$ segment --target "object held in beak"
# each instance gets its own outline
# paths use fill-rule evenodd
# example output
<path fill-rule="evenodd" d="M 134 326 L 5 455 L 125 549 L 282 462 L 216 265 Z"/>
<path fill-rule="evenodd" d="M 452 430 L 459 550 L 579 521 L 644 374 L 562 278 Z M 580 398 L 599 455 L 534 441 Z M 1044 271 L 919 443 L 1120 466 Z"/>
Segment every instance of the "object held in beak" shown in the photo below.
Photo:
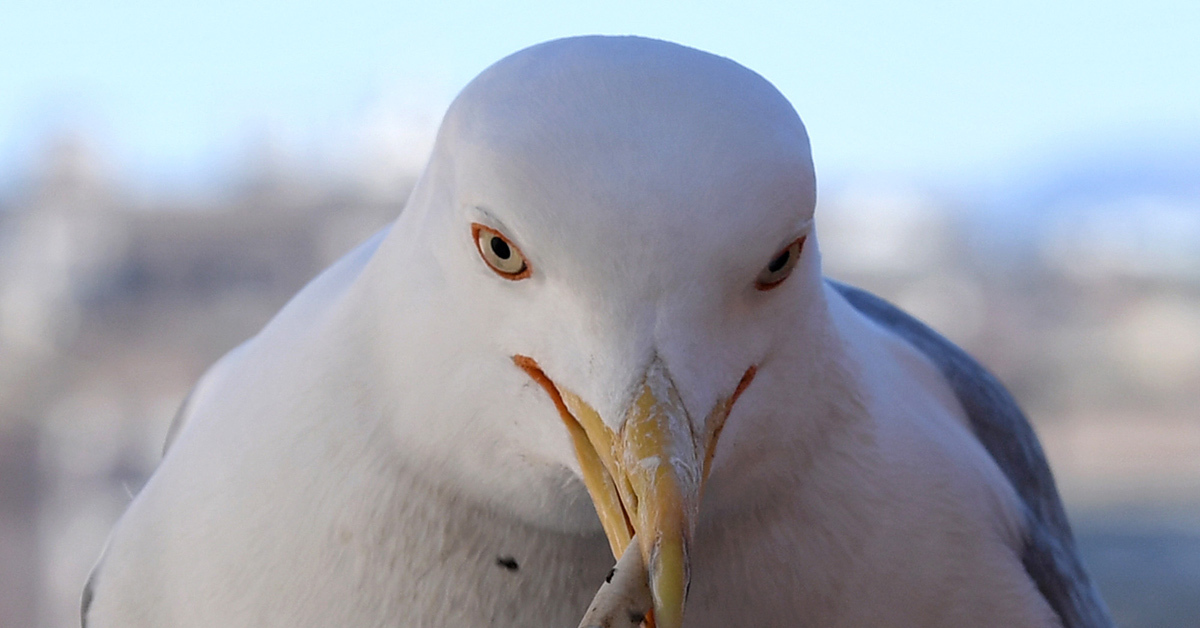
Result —
<path fill-rule="evenodd" d="M 645 621 L 653 606 L 648 580 L 648 576 L 639 547 L 631 544 L 625 551 L 601 586 L 580 623 L 579 628 L 635 628 Z"/>
<path fill-rule="evenodd" d="M 643 616 L 646 627 L 680 628 L 690 579 L 689 549 L 699 510 L 700 498 L 720 432 L 735 400 L 754 377 L 755 367 L 748 369 L 731 395 L 717 403 L 697 434 L 665 365 L 657 358 L 650 364 L 616 434 L 607 426 L 593 408 L 571 392 L 557 387 L 530 357 L 516 356 L 513 361 L 539 383 L 553 399 L 572 437 L 582 474 L 615 557 L 625 561 L 633 539 L 637 539 L 637 550 L 647 575 L 644 586 L 637 579 L 622 579 L 621 587 L 648 586 L 652 609 Z M 607 610 L 621 610 L 603 599 L 606 595 L 617 601 L 644 599 L 641 593 L 633 591 L 606 592 L 607 582 L 593 602 L 602 616 Z"/>

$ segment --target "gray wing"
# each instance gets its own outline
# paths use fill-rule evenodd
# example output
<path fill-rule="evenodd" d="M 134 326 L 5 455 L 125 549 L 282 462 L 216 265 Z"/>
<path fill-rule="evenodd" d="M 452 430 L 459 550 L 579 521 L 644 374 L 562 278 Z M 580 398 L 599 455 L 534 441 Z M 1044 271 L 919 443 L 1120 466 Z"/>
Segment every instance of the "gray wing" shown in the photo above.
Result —
<path fill-rule="evenodd" d="M 1073 536 L 1049 467 L 1033 429 L 1013 398 L 1000 382 L 957 346 L 917 320 L 881 298 L 860 289 L 831 281 L 831 285 L 860 313 L 905 340 L 929 358 L 944 375 L 964 408 L 974 433 L 1012 484 L 1024 505 L 1027 533 L 1022 560 L 1024 567 L 1041 593 L 1061 619 L 1065 628 L 1108 628 L 1114 626 L 1106 607 L 1084 569 L 1077 553 Z"/>

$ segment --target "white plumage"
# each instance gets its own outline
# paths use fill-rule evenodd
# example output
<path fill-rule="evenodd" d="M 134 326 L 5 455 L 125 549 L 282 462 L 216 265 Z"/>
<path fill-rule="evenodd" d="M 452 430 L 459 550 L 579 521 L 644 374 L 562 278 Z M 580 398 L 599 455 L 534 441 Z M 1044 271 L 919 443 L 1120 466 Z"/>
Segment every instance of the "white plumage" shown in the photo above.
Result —
<path fill-rule="evenodd" d="M 1106 626 L 1106 613 L 1078 564 L 1057 496 L 1031 431 L 1002 389 L 951 345 L 871 296 L 823 280 L 813 216 L 815 185 L 806 131 L 787 101 L 767 81 L 731 61 L 653 39 L 588 37 L 547 42 L 501 60 L 469 85 L 446 113 L 430 163 L 397 221 L 314 280 L 261 333 L 225 357 L 202 378 L 186 403 L 162 463 L 119 523 L 85 593 L 85 623 L 93 628 L 155 626 L 574 626 L 613 563 L 614 535 L 637 531 L 650 566 L 659 626 L 673 626 L 670 578 L 681 573 L 686 626 Z M 589 467 L 579 448 L 633 454 L 626 434 L 638 420 L 656 430 L 649 454 Z M 607 511 L 589 477 L 617 483 L 619 505 Z M 635 418 L 639 398 L 652 401 L 651 419 Z M 617 530 L 602 528 L 596 512 L 615 514 Z M 567 429 L 576 418 L 590 441 Z M 658 499 L 663 479 L 679 483 Z"/>

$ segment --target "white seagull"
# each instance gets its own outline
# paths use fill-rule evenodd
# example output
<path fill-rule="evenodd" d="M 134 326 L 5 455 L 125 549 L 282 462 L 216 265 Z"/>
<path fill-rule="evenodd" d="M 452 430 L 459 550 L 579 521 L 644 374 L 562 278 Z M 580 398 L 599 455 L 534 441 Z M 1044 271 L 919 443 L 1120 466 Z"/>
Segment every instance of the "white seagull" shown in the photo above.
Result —
<path fill-rule="evenodd" d="M 814 220 L 815 183 L 807 132 L 788 101 L 768 81 L 732 61 L 675 44 L 634 37 L 581 37 L 540 44 L 499 61 L 464 88 L 445 116 L 430 161 L 398 220 L 308 284 L 259 334 L 223 358 L 200 380 L 177 417 L 163 461 L 117 525 L 84 593 L 84 621 L 87 627 L 576 626 L 617 557 L 635 551 L 650 606 L 605 618 L 606 625 L 887 627 L 1098 627 L 1112 624 L 1079 559 L 1045 459 L 1026 419 L 1000 384 L 954 345 L 881 299 L 823 278 Z"/>

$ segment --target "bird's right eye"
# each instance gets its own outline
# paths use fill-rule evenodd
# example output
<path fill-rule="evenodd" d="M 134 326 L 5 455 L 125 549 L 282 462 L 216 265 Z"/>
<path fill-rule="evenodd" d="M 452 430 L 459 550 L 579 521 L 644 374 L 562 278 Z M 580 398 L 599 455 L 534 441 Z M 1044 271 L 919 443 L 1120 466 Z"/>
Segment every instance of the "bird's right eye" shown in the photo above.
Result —
<path fill-rule="evenodd" d="M 803 236 L 795 240 L 778 252 L 756 278 L 756 288 L 761 291 L 771 290 L 783 283 L 791 273 L 798 261 L 803 248 L 804 238 Z"/>
<path fill-rule="evenodd" d="M 520 280 L 529 277 L 531 273 L 527 260 L 518 247 L 502 234 L 496 230 L 477 223 L 472 223 L 472 231 L 477 249 L 485 263 L 495 272 L 503 278 L 511 280 Z"/>

